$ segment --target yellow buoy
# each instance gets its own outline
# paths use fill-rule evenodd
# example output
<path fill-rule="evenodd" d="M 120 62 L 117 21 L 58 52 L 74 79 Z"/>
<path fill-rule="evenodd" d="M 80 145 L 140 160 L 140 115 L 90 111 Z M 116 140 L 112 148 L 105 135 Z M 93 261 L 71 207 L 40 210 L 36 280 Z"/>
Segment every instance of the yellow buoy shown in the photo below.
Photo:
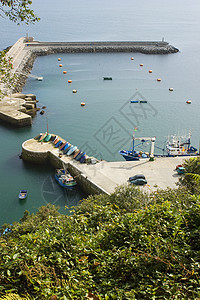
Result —
<path fill-rule="evenodd" d="M 143 65 L 144 64 L 140 64 L 141 68 Z"/>
<path fill-rule="evenodd" d="M 58 61 L 61 61 L 61 58 L 58 58 Z"/>
<path fill-rule="evenodd" d="M 160 82 L 161 80 L 161 78 L 158 78 L 157 81 Z"/>
<path fill-rule="evenodd" d="M 131 57 L 131 60 L 134 60 L 134 57 Z"/>
<path fill-rule="evenodd" d="M 81 106 L 85 106 L 85 102 L 81 102 Z"/>
<path fill-rule="evenodd" d="M 74 89 L 72 92 L 75 93 L 77 93 L 77 90 Z"/>
<path fill-rule="evenodd" d="M 62 64 L 59 64 L 59 67 L 62 67 Z"/>
<path fill-rule="evenodd" d="M 67 74 L 67 71 L 63 71 L 63 74 Z"/>
<path fill-rule="evenodd" d="M 152 70 L 149 70 L 149 73 L 152 73 Z"/>
<path fill-rule="evenodd" d="M 72 80 L 68 80 L 68 83 L 72 83 Z"/>
<path fill-rule="evenodd" d="M 169 88 L 169 91 L 173 91 L 173 88 Z"/>

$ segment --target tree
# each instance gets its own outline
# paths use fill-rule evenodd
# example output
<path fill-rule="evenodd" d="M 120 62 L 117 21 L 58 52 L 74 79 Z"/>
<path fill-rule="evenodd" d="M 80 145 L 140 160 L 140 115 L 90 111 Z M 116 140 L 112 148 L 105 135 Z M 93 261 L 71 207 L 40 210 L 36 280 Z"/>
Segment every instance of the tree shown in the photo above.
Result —
<path fill-rule="evenodd" d="M 40 20 L 39 19 L 39 18 L 35 15 L 33 10 L 29 8 L 32 3 L 32 1 L 30 0 L 0 0 L 0 16 L 5 16 L 9 18 L 12 21 L 18 24 L 18 25 L 22 22 L 27 23 L 25 24 L 33 23 Z"/>
<path fill-rule="evenodd" d="M 32 4 L 32 0 L 0 0 L 0 16 L 2 17 L 6 16 L 7 17 L 13 22 L 17 23 L 18 25 L 21 23 L 30 24 L 28 23 L 33 23 L 40 20 L 34 13 L 32 9 L 30 9 L 30 5 Z M 0 99 L 7 94 L 7 89 L 13 86 L 14 77 L 11 72 L 12 64 L 12 59 L 6 56 L 6 51 L 2 51 L 1 53 L 0 51 Z"/>

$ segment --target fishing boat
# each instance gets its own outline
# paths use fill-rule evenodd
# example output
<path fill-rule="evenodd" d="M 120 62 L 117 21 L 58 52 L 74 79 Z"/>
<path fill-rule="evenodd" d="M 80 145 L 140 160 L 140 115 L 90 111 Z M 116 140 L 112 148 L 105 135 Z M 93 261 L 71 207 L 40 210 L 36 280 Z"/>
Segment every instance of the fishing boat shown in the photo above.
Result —
<path fill-rule="evenodd" d="M 28 192 L 27 190 L 20 190 L 18 198 L 21 200 L 23 200 L 27 198 Z"/>
<path fill-rule="evenodd" d="M 139 158 L 147 158 L 150 156 L 150 158 L 153 159 L 154 155 L 154 151 L 155 137 L 147 137 L 135 138 L 134 133 L 133 135 L 133 140 L 131 150 L 120 150 L 119 152 L 123 157 L 126 161 L 137 161 L 141 159 Z M 148 154 L 150 153 L 140 151 L 136 151 L 135 148 L 136 147 L 140 145 L 142 145 L 147 142 L 148 142 L 151 141 L 151 146 L 150 155 Z M 139 144 L 135 145 L 135 140 L 139 140 L 140 142 Z"/>
<path fill-rule="evenodd" d="M 196 148 L 192 146 L 191 145 L 191 134 L 190 132 L 187 136 L 173 135 L 168 137 L 167 145 L 166 146 L 167 156 L 171 157 L 178 156 L 195 156 L 199 155 L 199 154 Z"/>
<path fill-rule="evenodd" d="M 55 173 L 55 178 L 57 182 L 58 182 L 60 186 L 66 189 L 73 189 L 77 184 L 73 177 L 63 169 L 57 169 Z"/>

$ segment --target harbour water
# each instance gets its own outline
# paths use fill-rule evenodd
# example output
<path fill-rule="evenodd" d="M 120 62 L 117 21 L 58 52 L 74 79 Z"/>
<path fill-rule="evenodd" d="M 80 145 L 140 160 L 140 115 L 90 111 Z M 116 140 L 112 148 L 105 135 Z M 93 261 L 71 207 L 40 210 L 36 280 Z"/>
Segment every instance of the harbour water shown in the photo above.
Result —
<path fill-rule="evenodd" d="M 46 131 L 47 121 L 50 132 L 57 133 L 76 145 L 86 149 L 89 154 L 111 161 L 122 159 L 118 153 L 119 148 L 129 148 L 134 127 L 138 127 L 137 136 L 156 136 L 156 145 L 162 148 L 168 134 L 177 133 L 184 134 L 191 130 L 193 146 L 199 147 L 199 135 L 200 121 L 198 115 L 200 108 L 200 87 L 198 82 L 200 77 L 199 58 L 200 42 L 198 38 L 200 25 L 199 15 L 200 3 L 196 0 L 189 5 L 186 0 L 168 1 L 164 3 L 157 0 L 149 1 L 145 0 L 139 1 L 100 1 L 68 1 L 60 0 L 59 2 L 34 0 L 34 7 L 37 13 L 41 17 L 41 22 L 33 26 L 17 26 L 3 19 L 0 20 L 0 30 L 1 34 L 0 47 L 2 49 L 12 44 L 20 37 L 27 33 L 39 40 L 50 41 L 82 41 L 105 40 L 159 40 L 163 37 L 173 45 L 180 49 L 180 53 L 167 55 L 145 55 L 137 53 L 97 54 L 65 54 L 59 55 L 62 60 L 63 68 L 58 67 L 57 55 L 36 58 L 32 74 L 45 77 L 40 83 L 32 78 L 28 79 L 23 92 L 36 94 L 39 101 L 39 106 L 47 106 L 45 114 L 36 116 L 33 121 L 33 126 L 29 128 L 15 129 L 0 123 L 1 141 L 0 172 L 1 200 L 0 223 L 11 223 L 22 218 L 24 209 L 34 213 L 37 208 L 49 202 L 59 205 L 62 212 L 66 212 L 65 206 L 76 205 L 83 195 L 80 190 L 73 193 L 65 192 L 56 185 L 53 178 L 54 170 L 48 166 L 43 167 L 24 164 L 19 158 L 23 141 L 34 136 L 42 131 Z M 28 199 L 23 203 L 18 201 L 18 193 L 21 188 L 27 188 L 29 192 Z M 147 99 L 147 104 L 140 105 L 128 103 L 136 97 Z M 103 76 L 111 76 L 113 81 L 103 81 Z M 186 100 L 192 100 L 192 105 L 186 105 Z M 86 103 L 85 107 L 79 106 L 82 101 Z M 72 79 L 72 83 L 68 84 L 67 79 Z M 157 82 L 156 78 L 161 78 L 162 82 Z M 77 90 L 76 94 L 71 93 L 73 89 Z M 63 70 L 67 71 L 67 75 L 63 75 Z M 168 91 L 173 86 L 173 92 Z M 130 56 L 134 56 L 133 62 Z M 148 72 L 151 68 L 152 74 Z M 144 66 L 140 67 L 141 62 Z"/>

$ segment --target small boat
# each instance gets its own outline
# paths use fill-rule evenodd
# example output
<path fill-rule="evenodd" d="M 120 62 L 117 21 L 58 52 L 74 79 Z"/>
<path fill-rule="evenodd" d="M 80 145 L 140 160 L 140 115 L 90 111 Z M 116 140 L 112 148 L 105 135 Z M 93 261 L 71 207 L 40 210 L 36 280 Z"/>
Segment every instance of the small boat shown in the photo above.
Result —
<path fill-rule="evenodd" d="M 47 132 L 43 134 L 42 134 L 40 138 L 39 137 L 39 142 L 45 141 L 43 140 L 46 138 L 47 134 Z"/>
<path fill-rule="evenodd" d="M 62 140 L 59 140 L 55 145 L 56 149 L 57 148 L 62 144 L 63 144 Z"/>
<path fill-rule="evenodd" d="M 67 153 L 71 147 L 72 146 L 69 142 L 64 148 L 63 150 L 63 154 L 67 154 Z"/>
<path fill-rule="evenodd" d="M 68 142 L 64 142 L 63 144 L 58 147 L 60 148 L 58 149 L 63 150 L 67 143 Z"/>
<path fill-rule="evenodd" d="M 81 161 L 80 160 L 86 153 L 85 152 L 81 152 L 76 158 L 77 161 Z"/>
<path fill-rule="evenodd" d="M 18 198 L 21 200 L 23 200 L 27 198 L 28 192 L 27 190 L 20 190 Z"/>
<path fill-rule="evenodd" d="M 58 143 L 60 139 L 57 137 L 53 142 L 54 146 L 55 145 Z"/>
<path fill-rule="evenodd" d="M 55 174 L 55 178 L 56 180 L 59 184 L 61 186 L 66 189 L 73 189 L 77 184 L 73 177 L 63 169 L 57 169 Z"/>
<path fill-rule="evenodd" d="M 39 140 L 42 135 L 42 133 L 39 134 L 34 137 L 35 140 Z"/>
<path fill-rule="evenodd" d="M 77 148 L 77 146 L 73 146 L 73 144 L 67 153 L 67 156 L 72 155 L 75 151 Z"/>
<path fill-rule="evenodd" d="M 50 142 L 52 142 L 55 138 L 56 136 L 55 135 L 51 135 Z"/>
<path fill-rule="evenodd" d="M 139 103 L 147 103 L 147 100 L 140 100 Z"/>
<path fill-rule="evenodd" d="M 81 157 L 80 162 L 80 163 L 84 163 L 86 159 L 86 155 L 85 154 Z"/>
<path fill-rule="evenodd" d="M 74 157 L 74 160 L 77 156 L 81 151 L 82 150 L 77 149 L 74 153 L 73 159 Z"/>
<path fill-rule="evenodd" d="M 103 77 L 103 80 L 112 80 L 112 77 Z"/>
<path fill-rule="evenodd" d="M 44 140 L 44 142 L 48 142 L 51 138 L 51 134 L 48 133 Z"/>
<path fill-rule="evenodd" d="M 131 100 L 130 103 L 139 103 L 139 100 Z"/>

